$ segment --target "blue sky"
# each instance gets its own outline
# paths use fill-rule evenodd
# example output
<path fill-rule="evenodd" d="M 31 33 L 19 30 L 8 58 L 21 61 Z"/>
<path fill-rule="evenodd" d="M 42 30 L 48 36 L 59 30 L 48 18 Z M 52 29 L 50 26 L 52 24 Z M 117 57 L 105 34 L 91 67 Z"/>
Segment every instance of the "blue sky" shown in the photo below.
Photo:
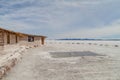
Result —
<path fill-rule="evenodd" d="M 120 0 L 0 0 L 0 26 L 3 28 L 12 30 L 26 33 L 35 34 L 45 35 L 49 37 L 50 38 L 119 38 L 120 40 Z"/>

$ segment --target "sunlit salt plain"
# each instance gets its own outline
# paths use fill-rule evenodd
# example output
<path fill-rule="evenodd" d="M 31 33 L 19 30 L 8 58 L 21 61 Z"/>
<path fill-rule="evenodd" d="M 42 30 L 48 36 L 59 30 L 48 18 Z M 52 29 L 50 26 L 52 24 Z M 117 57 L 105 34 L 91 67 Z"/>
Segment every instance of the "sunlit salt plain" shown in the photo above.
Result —
<path fill-rule="evenodd" d="M 120 55 L 120 41 L 84 41 L 70 40 L 71 41 L 67 40 L 50 40 L 46 41 L 46 44 L 50 46 L 53 46 L 57 48 L 61 48 L 59 47 L 64 48 L 60 50 L 67 51 L 88 51 L 95 52 L 96 53 L 105 55 L 113 57 L 114 55 L 114 57 L 118 57 L 118 59 L 120 58 L 118 56 Z"/>
<path fill-rule="evenodd" d="M 75 41 L 47 40 L 45 45 L 37 48 L 33 48 L 29 49 L 28 50 L 23 57 L 23 58 L 20 63 L 17 64 L 3 79 L 4 80 L 120 80 L 120 41 Z"/>

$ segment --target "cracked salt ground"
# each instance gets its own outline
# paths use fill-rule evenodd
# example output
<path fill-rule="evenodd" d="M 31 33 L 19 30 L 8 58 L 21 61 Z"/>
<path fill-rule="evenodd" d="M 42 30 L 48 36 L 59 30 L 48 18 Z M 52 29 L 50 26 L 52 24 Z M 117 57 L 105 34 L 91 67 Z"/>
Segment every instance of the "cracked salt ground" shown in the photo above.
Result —
<path fill-rule="evenodd" d="M 45 46 L 38 48 L 33 48 L 28 50 L 24 56 L 21 62 L 19 62 L 5 77 L 1 80 L 120 80 L 120 58 L 119 60 L 120 55 L 120 53 L 119 55 L 120 49 L 118 48 L 99 47 L 94 46 L 78 45 L 67 44 L 69 45 L 64 44 L 58 45 L 60 44 L 50 45 L 52 44 L 47 44 L 47 46 Z M 104 56 L 92 56 L 76 57 L 58 58 L 53 58 L 49 52 L 72 52 L 75 51 L 80 51 L 78 52 L 84 51 L 88 51 L 96 53 L 100 55 L 106 55 Z"/>

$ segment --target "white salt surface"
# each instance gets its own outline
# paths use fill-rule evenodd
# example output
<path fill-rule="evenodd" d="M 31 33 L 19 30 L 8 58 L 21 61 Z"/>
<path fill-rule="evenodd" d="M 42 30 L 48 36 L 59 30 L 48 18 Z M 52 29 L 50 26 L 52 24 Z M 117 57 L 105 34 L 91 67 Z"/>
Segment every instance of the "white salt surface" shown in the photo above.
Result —
<path fill-rule="evenodd" d="M 79 42 L 73 41 L 55 41 L 51 40 L 53 41 L 47 41 L 45 46 L 40 47 L 36 48 L 29 49 L 24 56 L 21 62 L 14 67 L 2 80 L 120 80 L 120 42 L 118 41 L 77 41 Z M 102 55 L 106 55 L 104 56 L 90 56 L 74 57 L 58 58 L 54 58 L 48 53 L 51 52 L 70 52 L 72 51 L 89 51 Z M 116 48 L 115 45 L 118 45 Z"/>
<path fill-rule="evenodd" d="M 9 59 L 10 60 L 15 58 L 19 58 L 21 56 L 21 52 L 24 51 L 25 51 L 25 46 L 13 45 L 7 45 L 6 47 L 5 45 L 3 52 L 2 50 L 3 54 L 1 55 L 0 56 L 0 67 L 7 63 Z"/>

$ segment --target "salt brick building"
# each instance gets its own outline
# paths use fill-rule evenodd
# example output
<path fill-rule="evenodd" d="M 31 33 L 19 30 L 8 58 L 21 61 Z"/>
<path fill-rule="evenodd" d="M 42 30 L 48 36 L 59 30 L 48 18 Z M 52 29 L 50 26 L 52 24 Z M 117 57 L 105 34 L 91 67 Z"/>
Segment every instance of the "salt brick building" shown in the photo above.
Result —
<path fill-rule="evenodd" d="M 1 28 L 0 29 L 0 49 L 3 49 L 5 45 L 10 45 L 20 43 L 18 44 L 25 45 L 44 45 L 44 41 L 46 37 L 47 36 L 35 35 L 28 34 L 16 32 Z"/>

